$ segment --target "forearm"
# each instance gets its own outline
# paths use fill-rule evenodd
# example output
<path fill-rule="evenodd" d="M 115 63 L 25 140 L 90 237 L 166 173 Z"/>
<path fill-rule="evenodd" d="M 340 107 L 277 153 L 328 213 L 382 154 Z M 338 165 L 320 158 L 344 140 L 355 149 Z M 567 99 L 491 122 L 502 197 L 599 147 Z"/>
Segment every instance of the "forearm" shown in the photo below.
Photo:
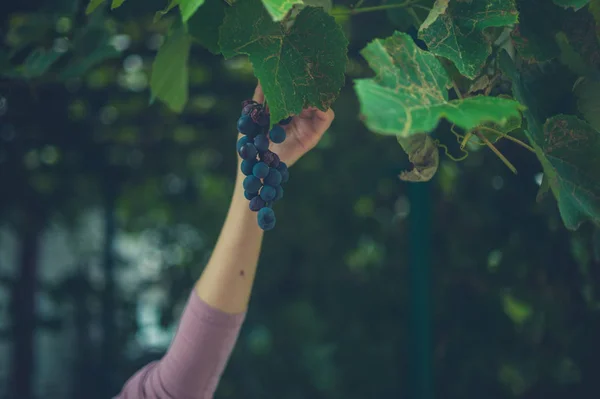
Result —
<path fill-rule="evenodd" d="M 234 191 L 230 207 L 223 227 L 211 257 L 196 285 L 196 292 L 199 297 L 208 304 L 226 313 L 235 314 L 245 312 L 247 308 L 254 279 L 263 236 L 263 231 L 257 226 L 257 214 L 249 209 L 248 201 L 244 196 L 242 185 L 243 175 L 238 172 Z"/>

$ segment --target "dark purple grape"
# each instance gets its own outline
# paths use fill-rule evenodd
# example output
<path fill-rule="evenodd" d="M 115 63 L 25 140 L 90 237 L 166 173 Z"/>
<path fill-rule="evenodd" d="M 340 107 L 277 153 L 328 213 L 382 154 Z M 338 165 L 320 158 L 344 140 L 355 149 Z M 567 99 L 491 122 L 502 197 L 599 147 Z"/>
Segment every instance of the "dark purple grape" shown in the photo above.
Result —
<path fill-rule="evenodd" d="M 266 112 L 263 109 L 263 112 L 259 113 L 258 118 L 257 116 L 256 122 L 262 127 L 267 129 L 270 124 L 270 115 Z"/>
<path fill-rule="evenodd" d="M 275 125 L 270 131 L 269 133 L 269 137 L 272 142 L 278 144 L 284 142 L 286 138 L 286 133 L 284 129 L 280 126 L 279 125 Z"/>
<path fill-rule="evenodd" d="M 262 208 L 265 206 L 265 202 L 260 196 L 256 196 L 250 200 L 249 206 L 250 210 L 257 212 Z"/>
<path fill-rule="evenodd" d="M 259 227 L 265 231 L 273 229 L 276 223 L 276 219 L 274 211 L 268 207 L 264 207 L 259 210 L 257 215 L 258 223 Z"/>
<path fill-rule="evenodd" d="M 291 122 L 293 118 L 294 117 L 290 116 L 289 117 L 280 121 L 279 122 L 278 124 L 282 126 L 288 125 Z"/>
<path fill-rule="evenodd" d="M 245 160 L 250 159 L 255 159 L 257 154 L 257 148 L 251 143 L 246 143 L 246 144 L 242 146 L 238 149 L 238 153 L 241 158 Z"/>
<path fill-rule="evenodd" d="M 249 159 L 247 160 L 243 160 L 240 168 L 243 174 L 247 176 L 252 175 L 254 165 L 258 162 L 254 159 Z"/>
<path fill-rule="evenodd" d="M 265 185 L 267 185 L 275 187 L 281 184 L 282 178 L 282 176 L 280 172 L 275 168 L 270 168 L 269 171 L 268 175 L 264 178 Z"/>
<path fill-rule="evenodd" d="M 243 182 L 243 187 L 247 192 L 252 193 L 257 193 L 260 189 L 262 185 L 262 184 L 261 180 L 252 175 L 250 175 L 245 178 Z"/>
<path fill-rule="evenodd" d="M 289 173 L 287 165 L 283 162 L 279 162 L 281 163 L 277 166 L 277 169 L 280 173 L 282 178 L 281 183 L 286 183 L 289 179 Z"/>
<path fill-rule="evenodd" d="M 238 120 L 237 126 L 238 130 L 241 134 L 247 135 L 252 137 L 257 134 L 260 128 L 253 120 L 250 116 L 246 115 L 242 115 Z"/>
<path fill-rule="evenodd" d="M 278 201 L 282 199 L 283 197 L 284 191 L 281 185 L 278 185 L 276 188 L 276 195 L 273 201 Z"/>
<path fill-rule="evenodd" d="M 260 153 L 259 156 L 260 160 L 264 162 L 268 165 L 271 166 L 271 165 L 275 158 L 275 154 L 271 151 L 270 150 L 268 151 L 263 152 L 265 153 Z"/>
<path fill-rule="evenodd" d="M 249 139 L 249 137 L 247 136 L 242 136 L 237 142 L 236 146 L 236 150 L 239 151 L 239 149 L 243 146 L 248 143 Z"/>
<path fill-rule="evenodd" d="M 240 114 L 250 116 L 251 113 L 253 109 L 260 105 L 260 104 L 253 100 L 245 100 L 242 104 L 242 113 Z"/>
<path fill-rule="evenodd" d="M 264 134 L 258 134 L 254 139 L 254 145 L 258 151 L 262 153 L 263 152 L 267 151 L 269 147 L 269 141 L 266 135 Z"/>
<path fill-rule="evenodd" d="M 253 171 L 253 175 L 258 178 L 262 179 L 266 177 L 269 173 L 270 170 L 268 165 L 263 162 L 259 162 L 254 166 Z"/>
<path fill-rule="evenodd" d="M 273 158 L 269 166 L 277 168 L 280 164 L 280 160 L 279 156 L 275 153 L 273 153 Z"/>
<path fill-rule="evenodd" d="M 268 185 L 264 185 L 260 191 L 260 197 L 266 202 L 272 201 L 275 197 L 277 193 L 276 189 L 274 186 Z"/>
<path fill-rule="evenodd" d="M 244 195 L 247 200 L 252 200 L 252 199 L 257 197 L 257 193 L 250 193 L 246 191 L 244 191 Z"/>

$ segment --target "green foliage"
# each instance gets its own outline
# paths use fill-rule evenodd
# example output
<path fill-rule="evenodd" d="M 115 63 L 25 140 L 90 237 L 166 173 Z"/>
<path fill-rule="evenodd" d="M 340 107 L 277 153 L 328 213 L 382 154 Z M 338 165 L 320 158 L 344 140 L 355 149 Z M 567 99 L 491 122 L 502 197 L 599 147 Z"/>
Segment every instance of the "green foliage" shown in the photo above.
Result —
<path fill-rule="evenodd" d="M 576 84 L 574 88 L 574 92 L 577 98 L 577 105 L 579 110 L 588 123 L 596 130 L 600 132 L 600 81 L 590 78 L 581 78 Z"/>
<path fill-rule="evenodd" d="M 556 134 L 560 123 L 567 123 L 566 131 L 582 133 L 590 144 L 600 128 L 598 116 L 600 81 L 600 0 L 489 0 L 387 0 L 363 7 L 361 1 L 354 5 L 335 4 L 330 0 L 170 0 L 163 10 L 152 9 L 157 30 L 169 32 L 153 63 L 150 81 L 151 100 L 157 98 L 175 112 L 182 112 L 186 107 L 189 92 L 188 59 L 193 46 L 197 44 L 226 59 L 247 55 L 255 75 L 262 85 L 274 123 L 307 107 L 325 110 L 333 105 L 344 83 L 346 68 L 349 76 L 357 77 L 354 87 L 364 122 L 372 132 L 396 136 L 414 167 L 400 178 L 411 181 L 427 181 L 433 177 L 439 166 L 439 155 L 434 149 L 441 146 L 453 160 L 462 160 L 478 145 L 486 145 L 516 174 L 516 169 L 495 145 L 502 139 L 513 142 L 537 154 L 546 173 L 544 180 L 557 198 L 566 226 L 576 228 L 585 219 L 597 220 L 597 201 L 593 176 L 585 175 L 586 163 L 596 150 L 592 144 L 584 148 L 568 141 L 568 151 L 557 155 L 544 146 L 544 134 Z M 101 24 L 105 14 L 97 13 L 98 21 L 74 34 L 71 46 L 64 52 L 40 43 L 58 25 L 50 18 L 11 21 L 7 41 L 13 50 L 3 58 L 1 69 L 4 76 L 23 79 L 55 79 L 63 81 L 80 76 L 104 61 L 119 56 L 111 41 L 110 24 Z M 361 63 L 347 58 L 349 36 L 359 27 L 350 28 L 350 18 L 356 14 L 384 11 L 397 30 L 417 32 L 417 37 L 398 32 L 387 38 L 377 38 L 381 31 L 366 32 L 360 39 L 369 43 L 360 53 L 374 72 L 373 77 Z M 522 84 L 535 88 L 535 95 L 526 100 L 510 91 L 508 81 L 522 74 Z M 442 118 L 447 121 L 464 154 L 461 158 L 452 158 L 443 129 Z M 499 66 L 499 54 L 510 54 L 518 68 L 511 74 Z M 104 2 L 99 0 L 91 0 L 86 7 L 88 14 Z M 15 63 L 13 55 L 27 49 L 27 55 Z M 112 0 L 111 8 L 120 7 L 124 0 Z M 146 3 L 130 0 L 132 7 L 143 7 Z M 574 170 L 563 169 L 566 161 L 574 164 Z M 567 195 L 569 184 L 581 187 Z M 568 114 L 567 120 L 553 119 L 559 114 Z M 527 124 L 523 123 L 521 112 L 526 109 Z"/>
<path fill-rule="evenodd" d="M 575 230 L 588 219 L 600 224 L 600 156 L 600 132 L 593 129 L 590 125 L 574 116 L 564 115 L 559 115 L 547 120 L 543 128 L 543 136 L 532 130 L 530 134 L 550 185 L 557 199 L 562 218 L 567 228 Z"/>
<path fill-rule="evenodd" d="M 497 97 L 477 96 L 463 99 L 449 100 L 447 87 L 451 86 L 450 78 L 437 58 L 432 54 L 418 48 L 410 36 L 397 32 L 392 36 L 384 40 L 374 40 L 361 53 L 378 75 L 373 79 L 364 79 L 356 80 L 355 88 L 362 106 L 361 110 L 370 129 L 381 134 L 389 134 L 405 137 L 415 134 L 434 130 L 442 116 L 465 130 L 471 130 L 485 122 L 494 122 L 502 125 L 511 118 L 518 117 L 521 106 L 518 102 L 509 99 Z"/>
<path fill-rule="evenodd" d="M 527 123 L 527 136 L 534 148 L 546 175 L 548 184 L 557 200 L 561 216 L 566 227 L 573 230 L 577 229 L 584 221 L 590 220 L 600 224 L 600 156 L 600 133 L 585 122 L 572 115 L 559 115 L 553 116 L 544 121 L 544 114 L 536 104 L 537 99 L 532 89 L 532 82 L 526 82 L 507 55 L 503 53 L 502 64 L 505 71 L 512 80 L 515 97 L 529 107 L 524 113 Z"/>
<path fill-rule="evenodd" d="M 97 7 L 104 3 L 105 0 L 90 0 L 90 1 L 86 9 L 86 13 L 89 14 L 93 12 Z M 126 0 L 112 0 L 111 7 L 111 9 L 115 9 L 121 6 L 125 1 Z"/>
<path fill-rule="evenodd" d="M 188 60 L 191 43 L 191 39 L 182 24 L 173 30 L 159 50 L 153 64 L 150 84 L 152 96 L 161 99 L 175 112 L 181 112 L 185 106 L 188 98 Z"/>
<path fill-rule="evenodd" d="M 288 13 L 294 5 L 303 3 L 303 0 L 261 0 L 274 22 L 275 21 L 281 21 Z"/>
<path fill-rule="evenodd" d="M 195 41 L 207 49 L 214 54 L 220 54 L 219 37 L 219 27 L 222 23 L 225 15 L 226 3 L 221 0 L 205 0 L 202 11 L 194 14 L 189 20 L 187 24 L 189 33 Z"/>
<path fill-rule="evenodd" d="M 292 27 L 288 30 L 284 24 L 273 22 L 258 0 L 245 0 L 237 3 L 226 11 L 224 22 L 220 29 L 220 44 L 223 55 L 227 58 L 240 54 L 247 54 L 253 66 L 255 74 L 261 83 L 269 106 L 273 123 L 292 115 L 299 114 L 304 107 L 313 106 L 325 111 L 332 104 L 344 82 L 344 73 L 347 59 L 346 52 L 347 42 L 341 30 L 332 17 L 326 14 L 321 8 L 307 7 L 299 13 Z"/>
<path fill-rule="evenodd" d="M 590 0 L 553 0 L 555 4 L 566 8 L 580 9 L 581 8 L 588 4 Z"/>
<path fill-rule="evenodd" d="M 491 47 L 490 38 L 485 35 L 486 28 L 510 26 L 518 21 L 518 14 L 513 0 L 471 1 L 461 1 L 437 0 L 428 17 L 421 26 L 419 32 L 420 38 L 426 42 L 430 51 L 435 54 L 452 60 L 462 74 L 472 79 L 478 76 L 486 60 L 491 53 Z"/>

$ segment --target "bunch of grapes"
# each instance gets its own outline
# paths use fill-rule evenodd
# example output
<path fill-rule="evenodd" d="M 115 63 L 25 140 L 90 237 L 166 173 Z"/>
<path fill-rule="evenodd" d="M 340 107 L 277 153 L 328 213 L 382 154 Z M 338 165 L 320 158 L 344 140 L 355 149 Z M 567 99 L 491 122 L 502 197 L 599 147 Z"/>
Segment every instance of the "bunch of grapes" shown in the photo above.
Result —
<path fill-rule="evenodd" d="M 278 155 L 268 149 L 271 142 L 278 144 L 283 142 L 286 138 L 286 133 L 282 126 L 289 124 L 293 118 L 290 117 L 281 121 L 270 129 L 270 116 L 267 108 L 251 99 L 243 102 L 243 109 L 237 125 L 239 131 L 243 136 L 237 141 L 237 152 L 242 159 L 241 170 L 246 177 L 243 182 L 245 197 L 250 201 L 249 206 L 251 210 L 257 212 L 258 222 L 259 227 L 266 231 L 274 228 L 276 221 L 275 213 L 272 208 L 274 202 L 280 200 L 283 196 L 283 189 L 281 185 L 287 182 L 289 178 L 288 166 L 279 159 Z"/>

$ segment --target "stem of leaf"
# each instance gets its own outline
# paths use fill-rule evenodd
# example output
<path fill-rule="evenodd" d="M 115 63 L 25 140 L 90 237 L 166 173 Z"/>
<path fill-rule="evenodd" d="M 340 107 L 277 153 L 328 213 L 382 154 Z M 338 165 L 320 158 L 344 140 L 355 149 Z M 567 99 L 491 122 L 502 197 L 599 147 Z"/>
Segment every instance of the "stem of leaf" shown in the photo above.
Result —
<path fill-rule="evenodd" d="M 472 136 L 474 134 L 471 132 L 467 132 L 464 137 L 460 145 L 461 150 L 464 150 L 468 142 Z"/>
<path fill-rule="evenodd" d="M 403 8 L 415 5 L 416 1 L 412 1 L 408 0 L 407 2 L 396 4 L 388 4 L 376 6 L 358 8 L 358 2 L 357 4 L 357 8 L 352 9 L 348 10 L 337 10 L 331 13 L 332 16 L 353 15 L 363 13 L 373 12 L 391 9 Z"/>
<path fill-rule="evenodd" d="M 517 174 L 517 170 L 514 166 L 496 147 L 482 134 L 478 131 L 477 132 L 476 130 L 475 135 L 487 145 L 501 160 L 514 174 Z"/>
<path fill-rule="evenodd" d="M 491 133 L 495 134 L 512 141 L 520 145 L 530 151 L 534 153 L 535 153 L 535 151 L 532 147 L 518 139 L 505 133 L 499 131 L 495 129 L 484 126 L 479 126 L 478 129 L 484 130 Z"/>

